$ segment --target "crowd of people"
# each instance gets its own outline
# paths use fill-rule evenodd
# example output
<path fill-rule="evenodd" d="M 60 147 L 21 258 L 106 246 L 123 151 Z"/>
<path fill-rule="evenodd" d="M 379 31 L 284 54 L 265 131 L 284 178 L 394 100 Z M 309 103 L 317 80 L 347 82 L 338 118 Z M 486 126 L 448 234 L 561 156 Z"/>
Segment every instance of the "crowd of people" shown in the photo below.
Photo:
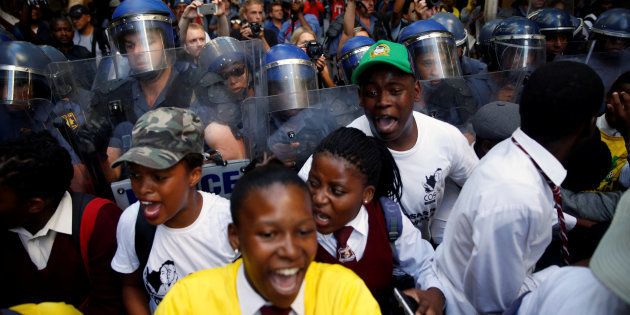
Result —
<path fill-rule="evenodd" d="M 630 3 L 617 0 L 467 0 L 280 0 L 122 0 L 100 1 L 62 0 L 12 0 L 0 2 L 0 247 L 7 288 L 0 297 L 1 314 L 482 314 L 630 314 L 630 195 L 625 193 L 630 184 L 627 142 L 630 135 Z"/>

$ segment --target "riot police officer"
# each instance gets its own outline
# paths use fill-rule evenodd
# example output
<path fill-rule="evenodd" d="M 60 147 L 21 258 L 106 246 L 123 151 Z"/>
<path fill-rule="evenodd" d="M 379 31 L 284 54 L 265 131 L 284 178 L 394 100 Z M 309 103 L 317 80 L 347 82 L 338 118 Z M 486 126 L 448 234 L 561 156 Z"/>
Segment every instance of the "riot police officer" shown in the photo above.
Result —
<path fill-rule="evenodd" d="M 453 77 L 460 77 L 462 72 L 457 53 L 454 37 L 443 25 L 434 20 L 421 20 L 413 23 L 404 28 L 399 35 L 399 42 L 404 44 L 407 48 L 412 58 L 414 65 L 416 77 L 420 80 L 436 80 Z"/>
<path fill-rule="evenodd" d="M 341 52 L 341 56 L 338 61 L 339 65 L 338 68 L 342 70 L 342 79 L 346 84 L 350 84 L 351 82 L 352 73 L 359 63 L 361 59 L 370 46 L 375 43 L 372 38 L 365 36 L 356 36 L 347 40 L 342 47 Z"/>
<path fill-rule="evenodd" d="M 202 49 L 199 59 L 199 72 L 200 79 L 195 89 L 196 100 L 190 108 L 199 115 L 205 125 L 204 136 L 206 143 L 209 147 L 219 153 L 224 160 L 235 160 L 245 158 L 245 149 L 241 132 L 242 122 L 240 104 L 246 97 L 254 95 L 254 84 L 253 63 L 254 54 L 248 58 L 246 54 L 245 43 L 230 37 L 219 37 L 212 40 Z M 258 45 L 258 50 L 262 51 L 262 45 Z"/>
<path fill-rule="evenodd" d="M 608 10 L 601 14 L 594 24 L 589 38 L 594 46 L 596 52 L 620 52 L 630 47 L 630 9 L 617 8 Z"/>
<path fill-rule="evenodd" d="M 434 20 L 444 26 L 447 30 L 453 34 L 457 50 L 457 54 L 460 60 L 460 64 L 462 69 L 462 75 L 472 75 L 487 72 L 487 65 L 480 61 L 467 56 L 468 33 L 464 26 L 456 16 L 449 12 L 441 12 L 432 16 L 430 19 Z"/>
<path fill-rule="evenodd" d="M 262 134 L 266 138 L 258 143 L 264 143 L 266 148 L 287 165 L 299 169 L 311 154 L 319 142 L 334 129 L 348 123 L 358 116 L 358 94 L 355 86 L 318 90 L 317 69 L 315 65 L 304 51 L 295 45 L 285 44 L 280 44 L 271 48 L 265 56 L 265 67 L 269 97 L 266 103 L 266 112 L 259 117 L 266 117 L 266 121 L 262 125 L 267 126 L 260 132 L 249 130 L 250 135 Z M 356 106 L 357 111 L 347 110 L 348 106 Z M 347 103 L 355 99 L 357 104 Z M 346 97 L 353 94 L 355 97 Z M 334 93 L 343 93 L 338 95 Z"/>
<path fill-rule="evenodd" d="M 529 19 L 535 22 L 539 27 L 541 34 L 545 36 L 546 54 L 547 63 L 553 61 L 556 56 L 564 53 L 569 43 L 572 39 L 575 29 L 570 15 L 564 11 L 554 8 L 546 8 L 535 12 L 537 13 L 529 17 Z"/>
<path fill-rule="evenodd" d="M 159 107 L 171 106 L 176 107 L 188 107 L 192 96 L 194 83 L 190 72 L 181 72 L 174 66 L 177 53 L 175 49 L 175 31 L 172 26 L 175 18 L 164 2 L 157 0 L 126 0 L 117 7 L 112 16 L 112 20 L 107 30 L 113 52 L 113 66 L 116 71 L 117 80 L 107 82 L 96 88 L 91 107 L 94 111 L 89 121 L 95 125 L 90 129 L 101 130 L 100 134 L 86 133 L 96 138 L 109 137 L 109 142 L 101 139 L 92 139 L 99 143 L 108 143 L 107 150 L 108 163 L 112 162 L 130 147 L 131 130 L 138 117 L 150 110 Z M 113 170 L 107 166 L 108 180 L 113 181 L 120 177 L 120 168 Z M 105 148 L 93 148 L 101 151 Z M 185 71 L 194 71 L 189 68 Z"/>
<path fill-rule="evenodd" d="M 503 19 L 495 19 L 485 23 L 481 28 L 478 35 L 478 39 L 476 43 L 476 51 L 479 56 L 480 60 L 486 64 L 490 72 L 496 71 L 498 67 L 492 54 L 490 50 L 490 41 L 493 32 L 496 27 Z"/>
<path fill-rule="evenodd" d="M 545 63 L 546 59 L 545 54 L 545 39 L 536 23 L 523 17 L 510 17 L 500 22 L 493 31 L 490 41 L 490 46 L 491 52 L 500 70 L 527 68 L 533 69 L 540 65 Z"/>
<path fill-rule="evenodd" d="M 52 94 L 47 68 L 50 60 L 46 54 L 38 47 L 29 42 L 17 41 L 0 42 L 0 91 L 1 95 L 0 118 L 0 140 L 4 140 L 16 138 L 22 133 L 30 131 L 39 131 L 45 129 L 45 124 L 48 119 L 48 110 L 50 106 Z"/>

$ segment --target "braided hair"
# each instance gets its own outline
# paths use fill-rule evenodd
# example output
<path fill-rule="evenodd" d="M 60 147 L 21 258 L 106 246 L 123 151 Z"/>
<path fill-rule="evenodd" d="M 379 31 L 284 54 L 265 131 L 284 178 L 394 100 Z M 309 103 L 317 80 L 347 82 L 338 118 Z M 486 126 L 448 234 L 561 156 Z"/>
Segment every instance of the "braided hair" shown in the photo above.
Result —
<path fill-rule="evenodd" d="M 402 183 L 400 173 L 395 161 L 389 150 L 381 140 L 368 136 L 357 128 L 341 127 L 324 138 L 316 148 L 313 155 L 326 152 L 343 159 L 357 168 L 360 172 L 366 176 L 367 184 L 375 187 L 375 198 L 384 197 L 389 197 L 400 203 L 402 192 Z"/>
<path fill-rule="evenodd" d="M 73 173 L 73 169 L 69 153 L 46 131 L 22 135 L 19 139 L 0 143 L 0 185 L 12 189 L 16 194 L 19 200 L 24 201 L 36 197 L 40 197 L 54 204 L 59 203 L 65 191 L 69 188 Z"/>

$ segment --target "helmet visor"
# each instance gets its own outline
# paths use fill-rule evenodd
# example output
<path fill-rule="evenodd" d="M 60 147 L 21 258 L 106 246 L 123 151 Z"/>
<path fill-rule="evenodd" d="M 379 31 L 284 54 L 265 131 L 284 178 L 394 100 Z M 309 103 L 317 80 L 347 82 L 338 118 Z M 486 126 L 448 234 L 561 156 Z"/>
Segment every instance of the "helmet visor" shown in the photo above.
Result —
<path fill-rule="evenodd" d="M 169 17 L 161 15 L 153 15 L 148 14 L 144 15 L 133 16 L 133 20 L 122 18 L 112 22 L 108 30 L 108 34 L 113 50 L 121 54 L 144 52 L 175 47 L 174 31 Z"/>
<path fill-rule="evenodd" d="M 317 89 L 318 85 L 317 75 L 317 71 L 314 65 L 311 61 L 300 59 L 285 59 L 266 65 L 266 69 L 268 84 L 268 95 L 274 95 L 296 93 L 304 93 L 310 90 Z"/>
<path fill-rule="evenodd" d="M 541 38 L 537 39 L 513 39 L 495 42 L 495 46 L 497 61 L 501 70 L 506 70 L 526 68 L 535 68 L 545 63 L 546 61 L 545 44 L 545 40 Z"/>
<path fill-rule="evenodd" d="M 117 79 L 124 79 L 129 77 L 133 77 L 139 79 L 155 77 L 160 71 L 165 69 L 174 64 L 178 50 L 182 50 L 182 48 L 175 48 L 173 49 L 162 49 L 147 51 L 130 52 L 126 54 L 117 53 L 113 56 L 114 62 L 114 67 Z"/>
<path fill-rule="evenodd" d="M 431 33 L 431 34 L 420 36 L 408 42 L 407 46 L 412 56 L 417 78 L 421 80 L 433 80 L 454 77 L 458 77 L 462 75 L 461 69 L 454 40 L 449 34 L 437 33 Z"/>
<path fill-rule="evenodd" d="M 50 85 L 47 76 L 14 66 L 0 65 L 0 95 L 2 103 L 12 109 L 24 109 L 28 108 L 38 101 L 50 101 L 51 97 Z"/>

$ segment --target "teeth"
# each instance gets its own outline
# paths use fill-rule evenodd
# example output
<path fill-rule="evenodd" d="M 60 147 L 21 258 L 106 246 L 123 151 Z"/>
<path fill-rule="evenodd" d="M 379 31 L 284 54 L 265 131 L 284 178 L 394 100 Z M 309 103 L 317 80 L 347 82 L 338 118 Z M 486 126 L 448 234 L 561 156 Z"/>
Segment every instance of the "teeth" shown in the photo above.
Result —
<path fill-rule="evenodd" d="M 296 274 L 299 270 L 299 268 L 289 268 L 285 269 L 280 269 L 275 272 L 277 273 L 284 276 L 291 276 Z"/>
<path fill-rule="evenodd" d="M 328 221 L 329 219 L 330 218 L 326 215 L 322 213 L 316 213 L 317 218 L 320 220 L 324 221 Z"/>
<path fill-rule="evenodd" d="M 146 201 L 141 201 L 141 204 L 144 205 L 150 205 L 154 202 Z"/>

